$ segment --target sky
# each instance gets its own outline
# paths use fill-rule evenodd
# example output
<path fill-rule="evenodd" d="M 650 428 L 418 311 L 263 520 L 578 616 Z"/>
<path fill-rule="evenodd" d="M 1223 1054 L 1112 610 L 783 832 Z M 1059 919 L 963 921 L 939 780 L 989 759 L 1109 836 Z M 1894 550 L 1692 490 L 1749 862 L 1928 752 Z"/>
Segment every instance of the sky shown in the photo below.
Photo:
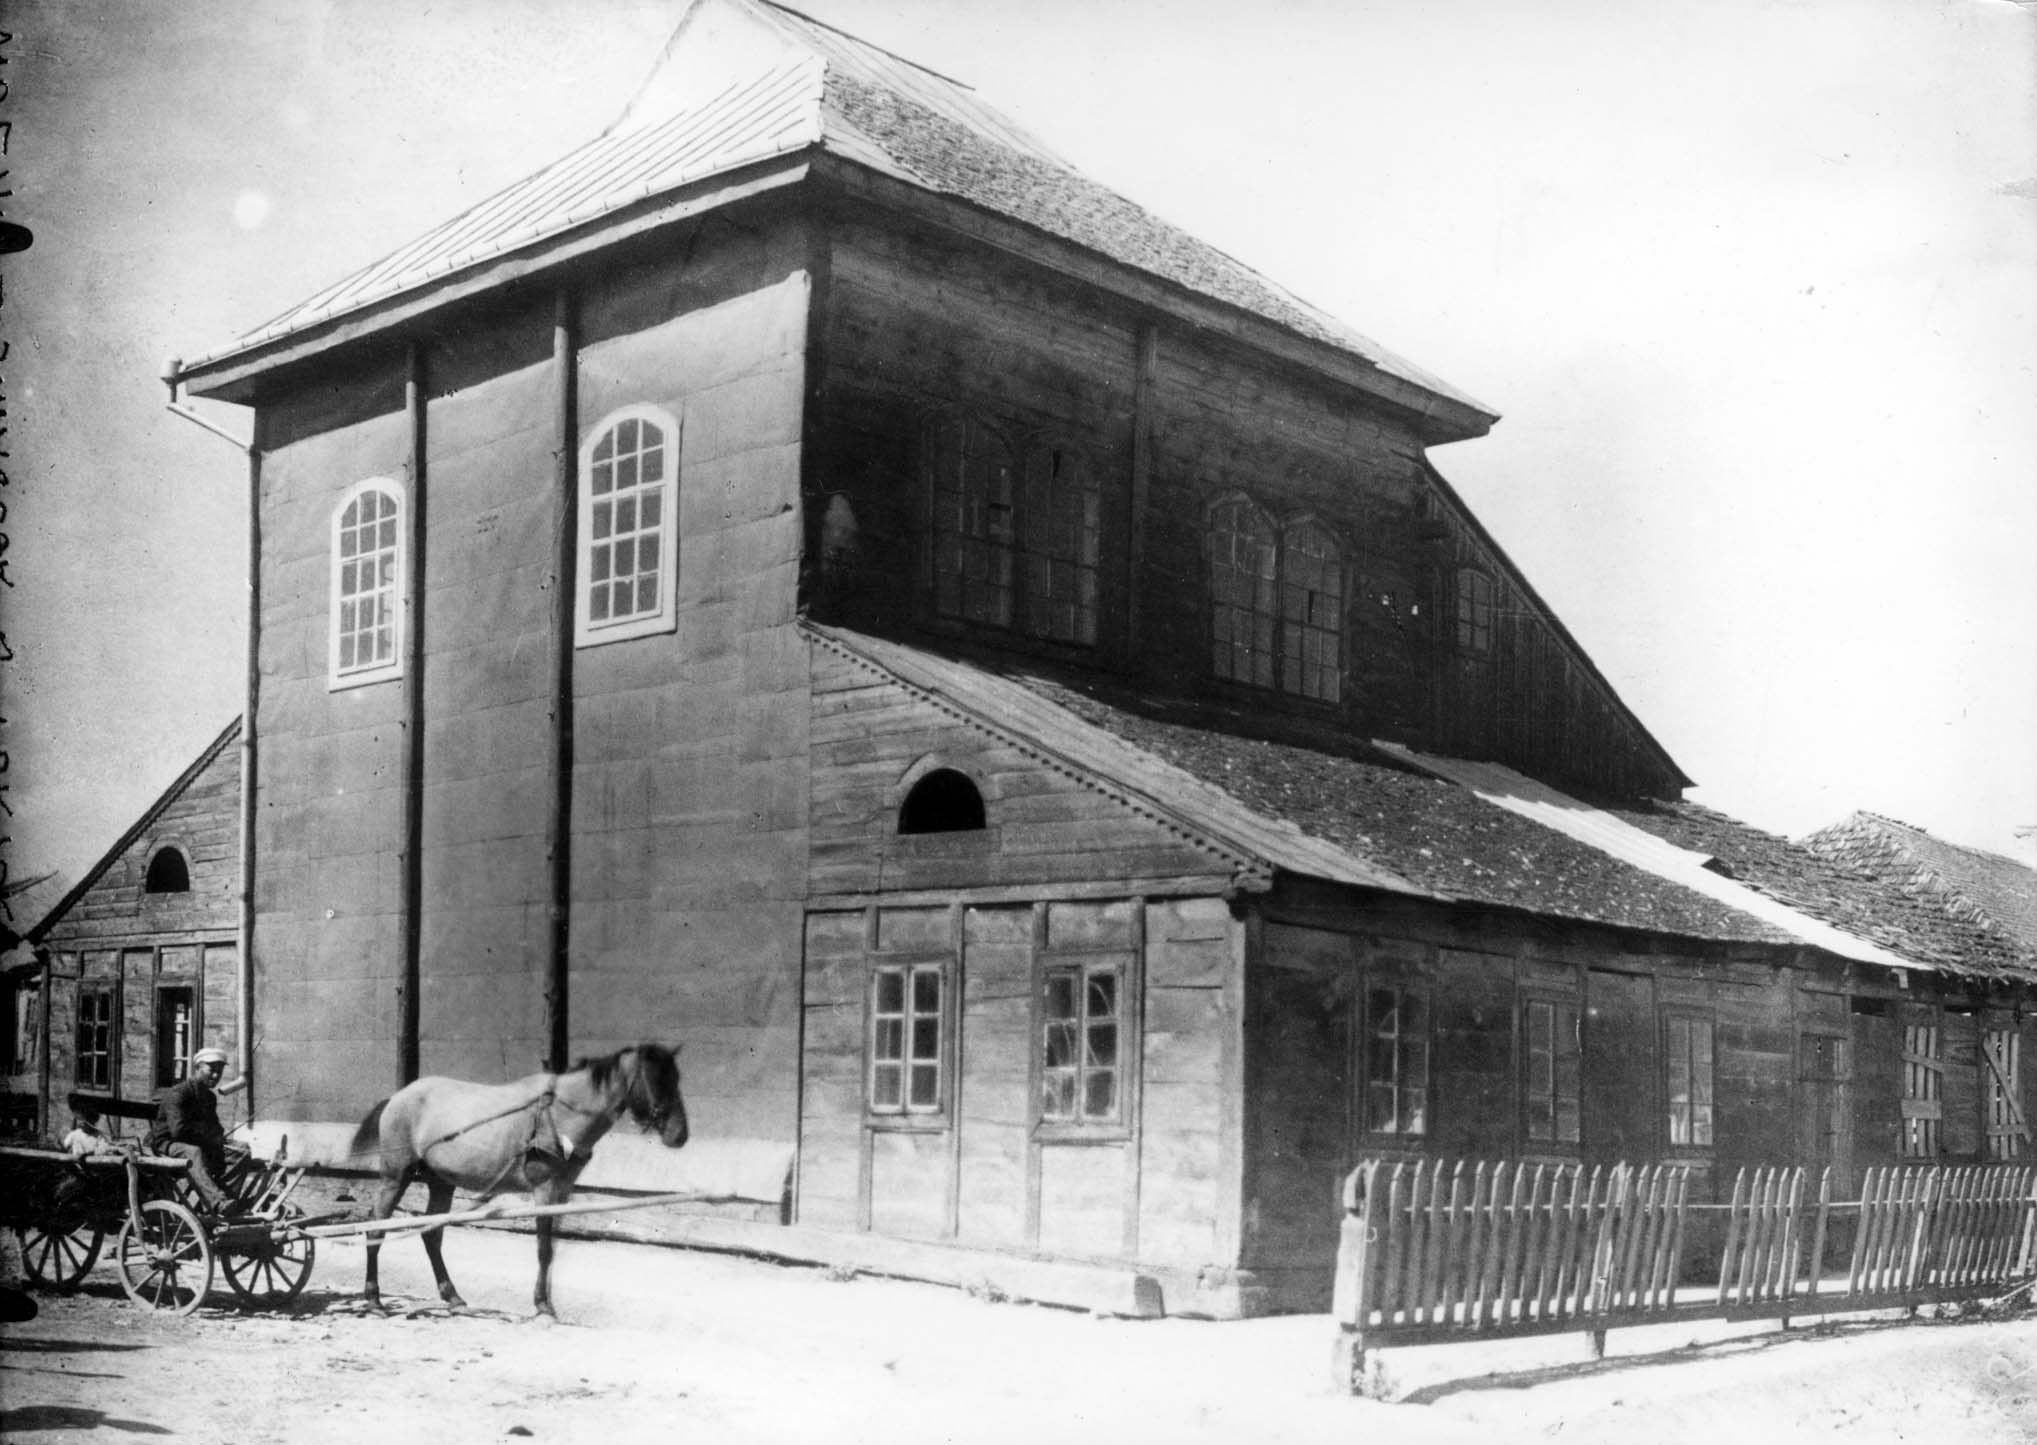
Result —
<path fill-rule="evenodd" d="M 805 12 L 972 85 L 1088 174 L 1216 245 L 1502 414 L 1491 436 L 1435 449 L 1433 458 L 1712 807 L 1792 837 L 1866 808 L 1969 845 L 2037 859 L 2017 829 L 2037 824 L 2037 8 L 1994 0 L 1731 0 L 1668 8 L 1611 0 L 1257 0 L 804 0 Z M 11 876 L 84 871 L 239 711 L 245 660 L 245 460 L 232 444 L 165 411 L 167 359 L 200 356 L 590 138 L 622 108 L 678 17 L 680 0 L 206 0 L 7 0 L 7 218 L 31 227 L 32 249 L 0 260 L 0 384 L 10 416 L 1 687 Z M 216 423 L 245 437 L 246 413 L 208 406 Z"/>

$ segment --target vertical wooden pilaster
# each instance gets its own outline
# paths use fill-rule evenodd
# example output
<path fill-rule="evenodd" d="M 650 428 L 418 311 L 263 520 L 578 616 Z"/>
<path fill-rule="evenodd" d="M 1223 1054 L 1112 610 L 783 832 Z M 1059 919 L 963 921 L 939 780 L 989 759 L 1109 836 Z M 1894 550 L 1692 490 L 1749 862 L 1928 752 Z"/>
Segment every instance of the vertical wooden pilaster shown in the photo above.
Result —
<path fill-rule="evenodd" d="M 423 799 L 425 708 L 424 656 L 426 547 L 427 395 L 423 343 L 414 341 L 408 349 L 405 393 L 408 428 L 408 483 L 404 519 L 403 671 L 404 763 L 402 779 L 403 837 L 400 880 L 401 976 L 399 987 L 399 1086 L 417 1078 L 421 1070 L 421 986 Z"/>
<path fill-rule="evenodd" d="M 548 1067 L 563 1071 L 569 1056 L 569 978 L 574 672 L 574 622 L 577 594 L 577 434 L 576 345 L 572 296 L 563 289 L 555 295 L 553 335 L 555 418 L 555 465 L 554 530 L 556 544 L 550 629 L 553 654 L 548 796 L 546 838 L 550 868 L 548 964 L 544 990 Z"/>
<path fill-rule="evenodd" d="M 1142 607 L 1141 603 L 1152 464 L 1155 396 L 1157 376 L 1157 328 L 1149 322 L 1140 328 L 1133 400 L 1133 427 L 1125 589 L 1125 632 L 1121 642 L 1127 663 L 1141 656 Z"/>
<path fill-rule="evenodd" d="M 238 880 L 236 986 L 236 1061 L 240 1077 L 250 1080 L 246 1104 L 249 1118 L 255 1117 L 255 1096 L 261 1085 L 253 1077 L 253 996 L 254 979 L 257 759 L 257 723 L 260 692 L 261 580 L 261 509 L 262 409 L 256 408 L 253 434 L 248 444 L 248 517 L 246 549 L 248 619 L 247 623 L 243 712 L 240 741 L 241 787 L 239 819 L 240 867 Z M 48 1055 L 48 1034 L 45 1028 L 44 1051 Z"/>

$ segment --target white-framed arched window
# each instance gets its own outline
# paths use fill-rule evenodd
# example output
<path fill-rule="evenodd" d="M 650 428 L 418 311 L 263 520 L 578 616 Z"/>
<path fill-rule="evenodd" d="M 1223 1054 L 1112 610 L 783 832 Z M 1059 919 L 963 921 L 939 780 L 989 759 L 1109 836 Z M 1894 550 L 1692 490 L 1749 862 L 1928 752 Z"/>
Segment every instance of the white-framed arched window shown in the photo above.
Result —
<path fill-rule="evenodd" d="M 610 413 L 591 430 L 580 454 L 576 644 L 585 647 L 674 629 L 677 570 L 676 521 L 680 430 L 671 414 L 655 406 L 631 405 Z"/>
<path fill-rule="evenodd" d="M 333 512 L 330 549 L 329 686 L 337 690 L 396 678 L 401 675 L 404 497 L 400 484 L 385 478 L 370 478 L 347 489 Z"/>

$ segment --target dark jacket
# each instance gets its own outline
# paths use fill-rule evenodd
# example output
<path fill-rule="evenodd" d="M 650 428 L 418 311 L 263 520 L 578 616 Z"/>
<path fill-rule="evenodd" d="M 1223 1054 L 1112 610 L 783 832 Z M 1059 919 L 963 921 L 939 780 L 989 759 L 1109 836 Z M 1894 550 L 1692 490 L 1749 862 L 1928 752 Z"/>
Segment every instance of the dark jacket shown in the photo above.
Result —
<path fill-rule="evenodd" d="M 152 1151 L 169 1142 L 198 1145 L 208 1156 L 221 1157 L 224 1150 L 224 1132 L 219 1119 L 214 1090 L 195 1079 L 187 1079 L 163 1092 L 158 1098 L 156 1112 L 147 1137 Z"/>

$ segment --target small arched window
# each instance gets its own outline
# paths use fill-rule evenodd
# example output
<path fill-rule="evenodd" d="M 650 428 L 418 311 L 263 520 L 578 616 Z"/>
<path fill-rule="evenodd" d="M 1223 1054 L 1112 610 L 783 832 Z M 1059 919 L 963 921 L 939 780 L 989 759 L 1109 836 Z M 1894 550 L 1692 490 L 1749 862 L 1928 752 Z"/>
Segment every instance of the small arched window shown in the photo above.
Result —
<path fill-rule="evenodd" d="M 1208 538 L 1210 563 L 1212 668 L 1215 676 L 1260 687 L 1273 687 L 1277 613 L 1276 590 L 1276 532 L 1269 519 L 1250 501 L 1241 497 L 1219 502 L 1209 513 Z"/>
<path fill-rule="evenodd" d="M 401 497 L 395 482 L 374 478 L 349 489 L 333 514 L 331 553 L 330 685 L 335 688 L 356 686 L 400 675 L 402 558 Z"/>
<path fill-rule="evenodd" d="M 167 846 L 160 849 L 151 857 L 145 874 L 144 889 L 149 894 L 182 893 L 190 891 L 189 875 L 186 860 L 178 848 Z"/>
<path fill-rule="evenodd" d="M 671 631 L 675 624 L 677 556 L 675 544 L 680 429 L 669 414 L 655 407 L 631 406 L 611 414 L 594 429 L 581 457 L 578 552 L 579 590 L 575 641 L 582 646 Z"/>
<path fill-rule="evenodd" d="M 986 813 L 982 795 L 970 778 L 955 769 L 939 768 L 928 773 L 912 785 L 899 809 L 898 830 L 900 835 L 983 830 L 986 826 Z"/>

